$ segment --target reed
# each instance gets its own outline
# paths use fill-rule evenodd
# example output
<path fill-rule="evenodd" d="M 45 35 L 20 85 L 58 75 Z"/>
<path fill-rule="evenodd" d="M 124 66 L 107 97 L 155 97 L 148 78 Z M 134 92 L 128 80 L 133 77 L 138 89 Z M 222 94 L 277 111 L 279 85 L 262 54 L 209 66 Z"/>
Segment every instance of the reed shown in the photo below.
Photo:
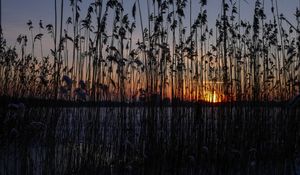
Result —
<path fill-rule="evenodd" d="M 34 33 L 34 25 L 30 20 L 27 24 L 30 32 L 31 52 L 27 52 L 28 37 L 21 34 L 18 38 L 21 54 L 7 62 L 1 61 L 1 78 L 5 81 L 0 85 L 2 89 L 9 89 L 10 91 L 2 91 L 1 94 L 10 96 L 21 95 L 30 95 L 41 99 L 46 92 L 35 92 L 38 87 L 44 87 L 54 92 L 48 91 L 53 98 L 73 100 L 82 100 L 101 101 L 105 100 L 129 102 L 144 99 L 148 101 L 156 99 L 160 101 L 164 99 L 190 101 L 220 101 L 224 102 L 235 101 L 285 101 L 299 94 L 299 48 L 296 42 L 299 34 L 299 20 L 298 9 L 295 16 L 298 24 L 293 24 L 282 15 L 276 1 L 271 0 L 271 7 L 266 6 L 264 1 L 259 0 L 255 1 L 255 8 L 253 12 L 253 21 L 245 21 L 240 18 L 240 1 L 222 1 L 222 9 L 216 22 L 215 28 L 209 29 L 207 21 L 206 1 L 195 2 L 186 0 L 166 1 L 147 1 L 147 14 L 143 16 L 139 0 L 132 2 L 132 9 L 124 9 L 122 1 L 112 0 L 104 0 L 92 2 L 89 6 L 85 18 L 81 13 L 79 0 L 70 0 L 72 16 L 67 18 L 64 14 L 65 9 L 64 1 L 60 1 L 60 13 L 58 13 L 58 5 L 55 0 L 54 18 L 56 23 L 45 26 L 53 41 L 53 46 L 48 57 L 52 59 L 47 75 L 39 69 L 33 70 L 43 64 L 44 57 L 42 41 L 45 30 L 40 20 L 38 34 Z M 33 60 L 32 70 L 33 74 L 43 74 L 44 78 L 37 81 L 28 71 L 29 60 Z M 17 51 L 12 54 L 8 52 L 14 51 L 4 44 L 2 48 L 2 55 L 15 56 Z M 15 80 L 5 77 L 5 71 L 13 77 L 21 76 L 21 71 L 27 71 L 23 77 Z M 36 43 L 40 40 L 41 58 L 36 53 Z M 28 92 L 15 93 L 18 89 L 10 89 L 11 84 L 16 84 L 11 88 L 21 88 Z M 265 13 L 267 8 L 271 9 L 272 15 L 268 18 Z M 191 11 L 197 6 L 199 13 L 196 17 Z M 107 27 L 107 20 L 113 20 L 112 26 Z M 45 87 L 45 79 L 49 81 L 48 87 Z M 67 49 L 71 42 L 72 50 Z M 184 14 L 189 9 L 189 15 Z M 142 35 L 132 35 L 138 32 Z M 73 29 L 69 31 L 70 24 Z M 189 23 L 185 27 L 187 19 Z M 7 59 L 2 56 L 2 60 Z"/>
<path fill-rule="evenodd" d="M 0 170 L 1 174 L 67 174 L 71 173 L 80 174 L 88 173 L 93 174 L 106 174 L 112 171 L 116 174 L 132 173 L 145 174 L 187 173 L 192 174 L 279 174 L 295 174 L 299 169 L 299 154 L 299 119 L 295 116 L 299 115 L 299 108 L 292 109 L 281 107 L 243 106 L 204 106 L 169 108 L 151 108 L 146 107 L 118 108 L 101 108 L 97 107 L 79 108 L 51 108 L 47 107 L 29 108 L 19 104 L 11 104 L 9 108 L 0 108 L 1 115 L 6 110 L 0 119 Z"/>

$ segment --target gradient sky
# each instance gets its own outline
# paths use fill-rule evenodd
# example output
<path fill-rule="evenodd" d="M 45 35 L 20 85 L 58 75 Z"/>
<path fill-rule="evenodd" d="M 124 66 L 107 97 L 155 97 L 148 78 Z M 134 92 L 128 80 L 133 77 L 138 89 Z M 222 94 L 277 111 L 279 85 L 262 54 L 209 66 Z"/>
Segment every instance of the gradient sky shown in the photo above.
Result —
<path fill-rule="evenodd" d="M 23 34 L 28 34 L 28 29 L 26 25 L 27 22 L 30 18 L 32 20 L 36 28 L 38 28 L 38 23 L 41 18 L 43 20 L 45 25 L 54 22 L 54 0 L 2 0 L 2 21 L 4 36 L 7 40 L 9 45 L 15 45 L 17 36 L 22 33 Z M 278 0 L 278 3 L 280 12 L 278 13 L 283 13 L 292 23 L 296 23 L 295 17 L 293 15 L 296 9 L 299 5 L 299 0 Z M 208 22 L 211 27 L 215 24 L 215 20 L 217 16 L 221 9 L 221 0 L 208 0 L 208 4 L 206 8 L 208 12 Z M 255 0 L 241 0 L 241 18 L 246 19 L 252 21 L 252 16 L 254 9 Z M 136 0 L 124 0 L 126 14 L 127 13 L 131 14 L 132 6 Z M 198 13 L 198 4 L 199 0 L 193 0 L 193 9 L 192 9 L 194 18 Z M 69 6 L 69 0 L 65 0 L 66 12 L 65 17 L 71 16 L 71 9 Z M 81 9 L 85 10 L 90 3 L 95 0 L 83 0 L 83 2 L 81 5 Z M 140 0 L 143 10 L 144 14 L 144 18 L 146 21 L 146 0 Z M 265 0 L 266 6 L 266 10 L 270 12 L 270 4 L 271 0 Z M 83 11 L 82 15 L 85 16 L 85 11 Z M 58 4 L 60 4 L 60 0 L 58 0 Z M 186 19 L 189 21 L 189 18 Z M 138 10 L 137 13 L 138 16 Z"/>

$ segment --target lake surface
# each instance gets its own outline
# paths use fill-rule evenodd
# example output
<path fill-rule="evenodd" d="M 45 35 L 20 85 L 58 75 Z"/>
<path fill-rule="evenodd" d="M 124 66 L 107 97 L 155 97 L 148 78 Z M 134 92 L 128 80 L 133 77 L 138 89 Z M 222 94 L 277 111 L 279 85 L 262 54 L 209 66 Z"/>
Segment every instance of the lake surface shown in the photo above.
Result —
<path fill-rule="evenodd" d="M 246 174 L 264 175 L 280 174 L 289 175 L 300 174 L 300 109 L 291 109 L 284 107 L 252 107 L 248 106 L 240 107 L 222 107 L 201 106 L 197 107 L 125 107 L 111 108 L 107 107 L 79 108 L 36 108 L 0 109 L 1 116 L 0 121 L 0 174 L 109 174 L 113 175 L 126 174 L 208 174 Z"/>

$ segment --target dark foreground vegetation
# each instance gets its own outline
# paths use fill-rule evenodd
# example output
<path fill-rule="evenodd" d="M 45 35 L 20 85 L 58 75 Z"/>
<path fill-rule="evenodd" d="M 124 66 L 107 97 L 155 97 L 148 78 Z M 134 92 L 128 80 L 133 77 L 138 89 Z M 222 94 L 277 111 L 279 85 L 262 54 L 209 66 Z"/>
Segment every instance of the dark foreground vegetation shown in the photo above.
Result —
<path fill-rule="evenodd" d="M 263 0 L 256 0 L 251 20 L 241 18 L 241 0 L 222 0 L 219 14 L 212 28 L 207 22 L 207 0 L 132 0 L 132 9 L 124 9 L 124 0 L 92 0 L 85 15 L 81 9 L 83 0 L 54 0 L 54 24 L 43 24 L 42 19 L 37 26 L 29 19 L 28 23 L 29 35 L 21 34 L 17 37 L 17 46 L 7 46 L 0 27 L 0 175 L 21 174 L 63 174 L 106 174 L 113 175 L 130 174 L 171 175 L 178 174 L 223 175 L 300 175 L 300 111 L 299 107 L 300 75 L 300 8 L 293 9 L 295 23 L 288 20 L 280 11 L 276 0 L 271 0 L 270 6 L 266 6 Z M 43 42 L 51 42 L 54 48 L 49 48 L 49 54 L 43 53 Z M 70 17 L 65 15 L 66 1 L 72 10 Z M 197 7 L 197 14 L 192 12 L 193 7 Z M 146 4 L 146 9 L 142 9 L 141 3 Z"/>
<path fill-rule="evenodd" d="M 278 6 L 278 0 L 271 0 L 267 3 L 263 0 L 256 0 L 250 3 L 255 3 L 253 11 L 247 19 L 242 19 L 241 14 L 243 0 L 220 0 L 220 11 L 218 17 L 213 21 L 208 21 L 207 10 L 213 8 L 208 6 L 207 0 L 136 0 L 132 1 L 114 0 L 99 0 L 83 3 L 91 3 L 86 10 L 81 9 L 83 0 L 54 0 L 53 9 L 54 24 L 44 24 L 42 20 L 37 24 L 28 21 L 28 35 L 20 34 L 17 38 L 17 46 L 8 46 L 0 31 L 0 95 L 5 96 L 53 99 L 100 101 L 136 101 L 142 98 L 148 98 L 154 95 L 162 99 L 168 98 L 189 101 L 196 101 L 203 100 L 212 102 L 227 101 L 282 101 L 287 100 L 299 94 L 300 76 L 300 11 L 295 2 L 295 9 L 291 9 L 288 13 L 294 13 L 294 20 L 287 19 Z M 44 53 L 43 46 L 46 41 L 54 46 Z M 71 14 L 66 14 L 66 8 L 73 9 Z M 133 4 L 128 10 L 123 3 Z"/>
<path fill-rule="evenodd" d="M 162 108 L 156 107 L 107 107 L 57 108 L 43 107 L 29 108 L 20 104 L 6 108 L 0 108 L 0 174 L 109 174 L 113 175 L 126 174 L 218 174 L 242 174 L 249 175 L 272 174 L 294 175 L 300 172 L 300 112 L 299 108 L 276 107 L 224 106 L 166 107 Z"/>

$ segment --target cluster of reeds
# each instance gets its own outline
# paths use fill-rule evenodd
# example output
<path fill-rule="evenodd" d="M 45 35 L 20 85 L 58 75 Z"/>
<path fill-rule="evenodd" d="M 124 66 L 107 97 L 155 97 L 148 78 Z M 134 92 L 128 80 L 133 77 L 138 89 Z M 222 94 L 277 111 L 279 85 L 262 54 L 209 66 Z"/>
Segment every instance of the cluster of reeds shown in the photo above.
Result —
<path fill-rule="evenodd" d="M 72 10 L 72 17 L 64 16 L 65 0 L 61 0 L 59 6 L 55 0 L 55 24 L 43 25 L 41 20 L 37 31 L 31 21 L 27 22 L 30 32 L 30 36 L 20 35 L 17 40 L 20 47 L 20 51 L 1 43 L 0 70 L 0 95 L 20 97 L 55 98 L 72 100 L 77 99 L 84 100 L 89 99 L 95 101 L 107 100 L 120 101 L 134 101 L 141 99 L 157 98 L 161 100 L 166 98 L 193 101 L 203 100 L 215 102 L 222 101 L 261 101 L 284 100 L 291 98 L 299 93 L 300 67 L 300 46 L 299 42 L 300 12 L 297 7 L 295 15 L 298 24 L 293 24 L 280 13 L 276 0 L 271 0 L 272 7 L 265 7 L 263 0 L 256 0 L 253 15 L 253 21 L 242 20 L 240 16 L 240 0 L 222 1 L 222 9 L 216 22 L 215 28 L 210 29 L 207 20 L 207 1 L 169 0 L 134 0 L 132 9 L 124 9 L 123 0 L 96 0 L 89 5 L 86 16 L 82 16 L 80 8 L 81 0 L 72 0 L 68 1 Z M 43 52 L 43 39 L 44 33 L 50 34 L 53 44 L 50 55 L 46 56 Z M 195 6 L 199 7 L 197 16 L 193 16 L 192 10 Z M 271 9 L 272 16 L 267 18 L 265 13 L 266 9 Z M 36 49 L 39 44 L 41 57 L 37 57 Z M 141 3 L 147 3 L 147 9 L 141 9 Z M 5 41 L 1 36 L 1 42 Z M 191 12 L 186 15 L 187 10 Z"/>
<path fill-rule="evenodd" d="M 281 107 L 208 107 L 200 106 L 196 107 L 166 108 L 51 108 L 25 108 L 17 104 L 9 109 L 0 109 L 1 122 L 0 135 L 0 174 L 7 174 L 119 174 L 265 174 L 296 174 L 299 169 L 300 134 L 299 125 L 299 109 L 292 109 Z"/>

